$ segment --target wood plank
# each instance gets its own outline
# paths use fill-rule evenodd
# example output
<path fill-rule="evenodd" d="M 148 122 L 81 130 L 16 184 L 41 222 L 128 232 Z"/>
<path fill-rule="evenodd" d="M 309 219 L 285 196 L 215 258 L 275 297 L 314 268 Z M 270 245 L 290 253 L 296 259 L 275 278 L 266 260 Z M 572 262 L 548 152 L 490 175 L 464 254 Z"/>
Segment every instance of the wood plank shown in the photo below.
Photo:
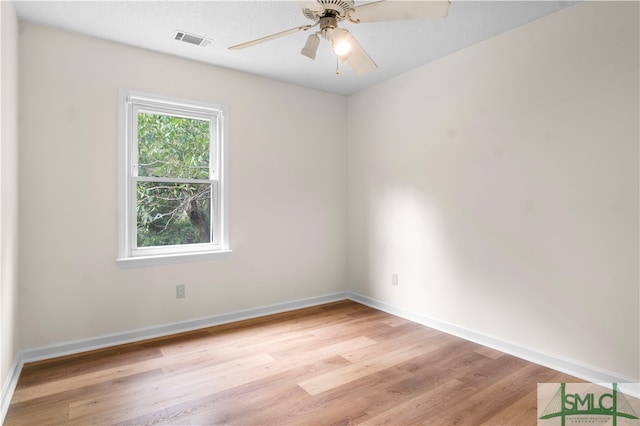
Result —
<path fill-rule="evenodd" d="M 350 424 L 365 416 L 368 408 L 381 403 L 388 396 L 386 390 L 395 384 L 412 376 L 412 374 L 397 367 L 393 367 L 355 380 L 348 385 L 349 392 L 345 392 L 343 387 L 338 387 L 316 395 L 307 397 L 293 403 L 285 410 L 277 413 L 272 424 Z"/>
<path fill-rule="evenodd" d="M 407 347 L 403 347 L 396 350 L 361 359 L 352 364 L 324 374 L 304 380 L 297 383 L 312 396 L 325 391 L 351 382 L 362 377 L 387 369 L 435 349 L 434 347 L 426 347 L 419 344 Z"/>
<path fill-rule="evenodd" d="M 499 358 L 504 355 L 504 353 L 490 348 L 484 347 L 480 347 L 476 349 L 475 348 L 474 352 L 495 360 Z"/>
<path fill-rule="evenodd" d="M 399 404 L 380 412 L 376 415 L 357 424 L 366 425 L 387 425 L 410 424 L 419 424 L 433 413 L 449 404 L 451 399 L 464 385 L 456 379 L 452 379 L 435 388 L 431 388 L 429 391 L 423 392 L 410 399 L 405 400 Z"/>
<path fill-rule="evenodd" d="M 461 424 L 476 425 L 484 423 L 496 413 L 509 406 L 525 395 L 536 389 L 536 383 L 526 379 L 535 375 L 539 370 L 545 368 L 534 364 L 526 364 L 521 368 L 484 387 L 468 387 L 462 388 L 457 392 L 450 395 L 449 404 L 445 409 L 439 411 L 429 418 L 429 422 L 437 424 Z M 515 424 L 511 422 L 507 424 Z M 524 424 L 532 424 L 528 422 Z"/>

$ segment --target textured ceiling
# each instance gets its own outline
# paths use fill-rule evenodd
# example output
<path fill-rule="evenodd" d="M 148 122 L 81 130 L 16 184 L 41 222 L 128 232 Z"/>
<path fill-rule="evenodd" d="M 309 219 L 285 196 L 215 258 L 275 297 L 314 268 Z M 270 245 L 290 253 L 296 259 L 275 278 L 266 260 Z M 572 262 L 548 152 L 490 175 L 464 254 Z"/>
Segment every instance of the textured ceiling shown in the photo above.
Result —
<path fill-rule="evenodd" d="M 363 76 L 355 76 L 347 65 L 341 66 L 340 74 L 336 75 L 336 59 L 326 41 L 321 42 L 315 62 L 299 53 L 309 33 L 300 32 L 246 49 L 233 51 L 226 49 L 230 46 L 311 22 L 302 15 L 300 3 L 292 1 L 124 1 L 31 1 L 17 0 L 15 3 L 19 19 L 55 27 L 254 74 L 299 85 L 339 94 L 350 94 L 424 64 L 564 8 L 574 3 L 561 1 L 451 1 L 448 18 L 434 20 L 383 22 L 356 24 L 344 22 L 339 25 L 350 30 L 379 66 L 378 70 Z M 173 40 L 176 29 L 211 39 L 212 43 L 205 48 Z"/>

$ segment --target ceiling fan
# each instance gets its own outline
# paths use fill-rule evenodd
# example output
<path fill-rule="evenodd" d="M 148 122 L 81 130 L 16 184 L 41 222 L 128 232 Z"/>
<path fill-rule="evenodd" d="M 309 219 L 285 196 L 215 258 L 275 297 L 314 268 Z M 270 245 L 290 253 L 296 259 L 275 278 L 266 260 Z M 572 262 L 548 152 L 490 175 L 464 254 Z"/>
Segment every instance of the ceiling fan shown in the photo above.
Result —
<path fill-rule="evenodd" d="M 445 18 L 448 14 L 449 0 L 385 0 L 366 3 L 356 6 L 353 0 L 316 0 L 317 4 L 311 1 L 301 2 L 304 6 L 302 10 L 303 15 L 314 23 L 299 26 L 247 42 L 228 47 L 232 50 L 242 49 L 302 31 L 307 31 L 317 26 L 319 30 L 314 33 L 310 34 L 300 53 L 313 60 L 320 42 L 320 37 L 326 39 L 331 45 L 339 61 L 347 63 L 356 75 L 363 75 L 378 68 L 376 64 L 349 31 L 338 27 L 338 23 L 346 20 L 355 24 L 373 22 L 401 20 L 416 20 L 438 18 Z M 313 5 L 313 9 L 305 6 Z"/>

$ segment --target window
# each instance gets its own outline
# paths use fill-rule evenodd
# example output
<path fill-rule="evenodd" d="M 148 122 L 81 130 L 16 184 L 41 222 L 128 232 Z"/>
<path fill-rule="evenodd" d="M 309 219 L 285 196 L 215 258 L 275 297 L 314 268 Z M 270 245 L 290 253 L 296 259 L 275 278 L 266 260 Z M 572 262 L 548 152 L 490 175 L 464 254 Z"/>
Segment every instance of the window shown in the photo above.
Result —
<path fill-rule="evenodd" d="M 118 263 L 124 266 L 134 266 L 213 257 L 229 253 L 226 175 L 226 115 L 223 107 L 168 99 L 123 90 L 121 94 L 120 217 L 120 243 Z"/>

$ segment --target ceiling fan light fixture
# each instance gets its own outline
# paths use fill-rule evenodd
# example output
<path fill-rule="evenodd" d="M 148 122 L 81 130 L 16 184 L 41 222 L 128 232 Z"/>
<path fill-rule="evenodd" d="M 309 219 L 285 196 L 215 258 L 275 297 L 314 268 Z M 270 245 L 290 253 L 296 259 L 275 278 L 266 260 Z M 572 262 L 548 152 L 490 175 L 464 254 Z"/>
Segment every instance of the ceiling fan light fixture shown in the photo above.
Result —
<path fill-rule="evenodd" d="M 300 53 L 305 56 L 315 61 L 317 51 L 320 41 L 318 35 L 314 33 L 309 35 L 305 44 Z"/>
<path fill-rule="evenodd" d="M 332 32 L 331 37 L 331 44 L 335 54 L 340 58 L 344 60 L 351 54 L 352 45 L 349 39 L 349 32 L 341 28 L 337 28 Z"/>
<path fill-rule="evenodd" d="M 348 55 L 350 53 L 351 49 L 351 44 L 346 41 L 340 41 L 334 45 L 334 51 L 336 55 L 340 57 L 344 57 Z"/>

